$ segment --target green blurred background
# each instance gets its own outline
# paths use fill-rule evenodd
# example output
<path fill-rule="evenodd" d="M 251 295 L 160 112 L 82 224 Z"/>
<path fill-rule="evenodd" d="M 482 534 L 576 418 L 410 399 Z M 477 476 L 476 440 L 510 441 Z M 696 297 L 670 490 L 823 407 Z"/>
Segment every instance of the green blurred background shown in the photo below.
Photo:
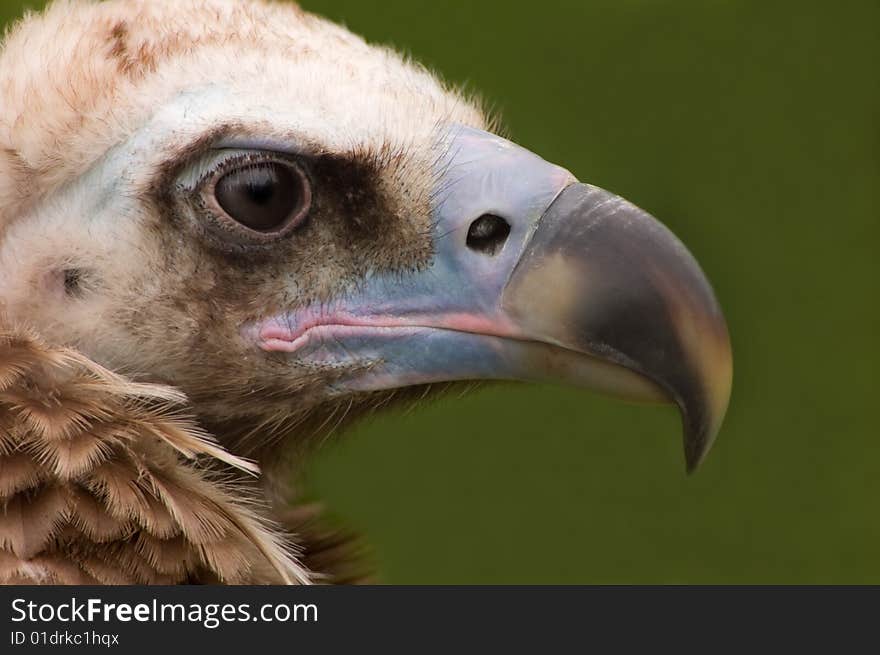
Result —
<path fill-rule="evenodd" d="M 308 472 L 308 494 L 324 499 L 338 519 L 364 534 L 373 547 L 382 582 L 402 583 L 880 583 L 880 444 L 877 421 L 878 245 L 880 214 L 880 1 L 824 2 L 752 0 L 545 0 L 539 3 L 502 1 L 304 0 L 304 7 L 343 22 L 366 38 L 403 49 L 453 81 L 478 91 L 501 112 L 512 138 L 589 181 L 624 195 L 665 221 L 696 255 L 712 281 L 728 318 L 735 352 L 735 383 L 730 412 L 713 452 L 695 477 L 684 476 L 677 415 L 671 409 L 630 406 L 573 389 L 503 385 L 374 421 L 324 451 Z M 19 13 L 20 3 L 2 0 L 0 22 Z"/>

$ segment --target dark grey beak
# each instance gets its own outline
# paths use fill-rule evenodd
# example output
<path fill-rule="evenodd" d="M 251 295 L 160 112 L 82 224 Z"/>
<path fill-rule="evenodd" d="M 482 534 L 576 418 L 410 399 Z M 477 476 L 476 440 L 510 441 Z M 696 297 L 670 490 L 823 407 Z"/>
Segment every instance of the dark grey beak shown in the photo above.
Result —
<path fill-rule="evenodd" d="M 502 307 L 525 333 L 571 350 L 586 353 L 641 374 L 658 385 L 681 409 L 684 431 L 684 447 L 687 469 L 692 472 L 709 450 L 726 411 L 732 378 L 732 355 L 725 320 L 710 286 L 695 259 L 670 231 L 640 208 L 604 190 L 585 184 L 574 184 L 565 188 L 544 214 L 515 269 L 503 296 Z"/>

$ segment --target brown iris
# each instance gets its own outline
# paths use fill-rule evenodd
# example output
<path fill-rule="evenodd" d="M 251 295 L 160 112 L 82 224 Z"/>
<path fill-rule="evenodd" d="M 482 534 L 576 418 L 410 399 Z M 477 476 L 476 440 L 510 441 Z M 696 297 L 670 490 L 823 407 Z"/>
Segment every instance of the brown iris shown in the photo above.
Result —
<path fill-rule="evenodd" d="M 310 197 L 307 180 L 302 172 L 292 162 L 264 161 L 244 164 L 226 173 L 215 183 L 214 192 L 217 203 L 228 216 L 240 225 L 260 233 L 277 233 L 297 222 L 307 213 Z"/>

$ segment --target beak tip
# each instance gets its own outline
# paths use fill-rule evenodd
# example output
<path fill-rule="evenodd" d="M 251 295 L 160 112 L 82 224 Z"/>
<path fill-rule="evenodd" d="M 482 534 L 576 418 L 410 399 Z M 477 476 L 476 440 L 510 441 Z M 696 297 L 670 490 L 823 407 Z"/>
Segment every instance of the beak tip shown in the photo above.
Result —
<path fill-rule="evenodd" d="M 685 439 L 685 473 L 689 476 L 694 474 L 708 453 L 711 446 L 707 444 L 708 439 L 699 439 L 691 440 L 686 434 Z"/>
<path fill-rule="evenodd" d="M 684 432 L 684 449 L 686 474 L 693 474 L 705 458 L 712 447 L 726 415 L 732 388 L 732 353 L 725 325 L 721 347 L 716 351 L 717 355 L 710 373 L 705 378 L 701 402 L 697 403 L 695 407 L 689 407 L 687 403 L 681 403 Z"/>
<path fill-rule="evenodd" d="M 685 428 L 684 439 L 685 471 L 687 475 L 691 475 L 695 473 L 706 457 L 711 449 L 720 426 L 720 416 L 713 426 L 706 425 L 693 428 Z"/>

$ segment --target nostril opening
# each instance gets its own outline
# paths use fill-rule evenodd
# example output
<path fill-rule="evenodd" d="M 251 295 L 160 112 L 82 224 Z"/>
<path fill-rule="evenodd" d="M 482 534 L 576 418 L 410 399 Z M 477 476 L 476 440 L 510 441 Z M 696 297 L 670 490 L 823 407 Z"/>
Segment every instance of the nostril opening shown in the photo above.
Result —
<path fill-rule="evenodd" d="M 472 222 L 469 228 L 466 243 L 469 248 L 487 255 L 493 256 L 501 250 L 509 235 L 511 230 L 509 223 L 502 218 L 491 214 L 484 214 Z"/>

